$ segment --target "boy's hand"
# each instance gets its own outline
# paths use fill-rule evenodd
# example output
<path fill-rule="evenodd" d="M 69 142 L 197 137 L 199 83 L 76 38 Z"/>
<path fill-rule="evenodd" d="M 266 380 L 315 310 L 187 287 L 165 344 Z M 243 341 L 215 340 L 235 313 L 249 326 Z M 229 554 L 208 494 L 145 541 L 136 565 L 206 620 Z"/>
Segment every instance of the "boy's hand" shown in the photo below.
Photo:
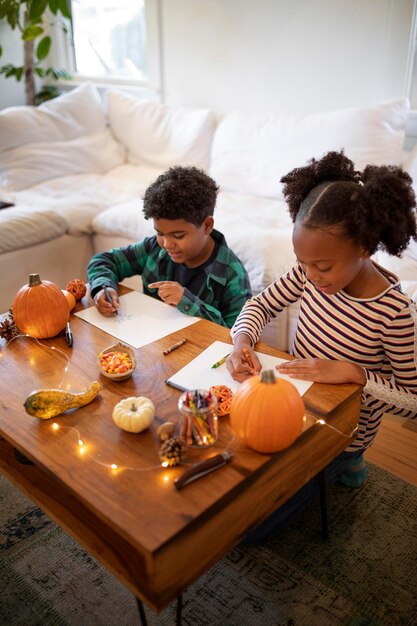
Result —
<path fill-rule="evenodd" d="M 97 309 L 102 315 L 107 317 L 115 315 L 116 312 L 119 307 L 119 299 L 118 294 L 114 288 L 108 287 L 107 291 L 112 300 L 113 304 L 107 301 L 104 289 L 100 290 L 94 297 L 94 303 Z"/>
<path fill-rule="evenodd" d="M 280 372 L 288 375 L 292 378 L 322 383 L 338 384 L 345 383 L 354 383 L 362 385 L 366 385 L 366 377 L 363 368 L 353 363 L 346 361 L 341 361 L 321 359 L 295 359 L 284 363 L 275 368 Z"/>
<path fill-rule="evenodd" d="M 160 281 L 148 284 L 148 288 L 154 288 L 158 290 L 158 296 L 166 303 L 172 306 L 177 306 L 181 300 L 184 294 L 184 288 L 178 282 L 172 281 Z"/>
<path fill-rule="evenodd" d="M 226 366 L 233 379 L 241 382 L 254 375 L 259 374 L 262 368 L 258 358 L 251 346 L 250 339 L 245 335 L 239 335 L 236 339 L 233 350 L 228 357 L 226 361 Z"/>

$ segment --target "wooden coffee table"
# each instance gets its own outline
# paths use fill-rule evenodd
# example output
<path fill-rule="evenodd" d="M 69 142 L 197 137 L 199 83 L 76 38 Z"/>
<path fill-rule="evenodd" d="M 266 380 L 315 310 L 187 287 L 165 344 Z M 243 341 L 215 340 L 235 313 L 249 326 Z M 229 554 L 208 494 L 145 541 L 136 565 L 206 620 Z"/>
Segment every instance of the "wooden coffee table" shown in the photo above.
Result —
<path fill-rule="evenodd" d="M 138 365 L 132 377 L 121 384 L 99 376 L 96 363 L 98 352 L 115 342 L 114 338 L 77 317 L 71 316 L 74 346 L 69 349 L 63 337 L 39 341 L 28 338 L 18 338 L 7 345 L 0 339 L 0 468 L 14 483 L 152 609 L 161 610 L 230 550 L 247 532 L 285 501 L 341 452 L 354 437 L 343 437 L 335 430 L 316 423 L 314 419 L 324 419 L 336 429 L 350 434 L 358 421 L 361 391 L 358 385 L 313 385 L 304 396 L 309 427 L 289 449 L 271 456 L 258 454 L 242 446 L 233 436 L 227 418 L 221 418 L 219 442 L 205 451 L 191 451 L 189 462 L 196 462 L 230 448 L 234 458 L 228 465 L 177 491 L 172 483 L 186 468 L 161 468 L 158 456 L 159 443 L 156 430 L 162 421 L 178 419 L 177 403 L 180 392 L 166 385 L 165 380 L 216 340 L 230 342 L 229 330 L 204 320 L 135 351 Z M 69 364 L 62 388 L 83 392 L 92 380 L 101 380 L 103 388 L 98 397 L 88 405 L 50 420 L 41 420 L 28 416 L 22 406 L 26 396 L 34 389 L 58 387 Z M 141 395 L 151 398 L 156 406 L 156 419 L 149 432 L 130 434 L 120 430 L 112 421 L 112 408 L 121 398 Z M 166 357 L 162 351 L 183 337 L 188 337 L 187 343 Z M 257 349 L 286 358 L 283 354 L 259 342 Z M 14 448 L 35 464 L 22 464 L 15 459 Z M 78 308 L 88 306 L 86 297 Z"/>

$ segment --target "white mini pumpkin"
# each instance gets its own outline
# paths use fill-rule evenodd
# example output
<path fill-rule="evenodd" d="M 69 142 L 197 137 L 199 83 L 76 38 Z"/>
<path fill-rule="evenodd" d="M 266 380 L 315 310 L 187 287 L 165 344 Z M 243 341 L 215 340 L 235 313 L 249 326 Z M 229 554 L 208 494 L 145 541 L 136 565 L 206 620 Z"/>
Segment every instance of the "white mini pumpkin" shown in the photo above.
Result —
<path fill-rule="evenodd" d="M 118 402 L 113 409 L 112 417 L 116 425 L 127 432 L 138 433 L 148 428 L 153 422 L 155 414 L 155 407 L 152 401 L 145 397 L 140 396 L 138 397 L 128 397 Z"/>

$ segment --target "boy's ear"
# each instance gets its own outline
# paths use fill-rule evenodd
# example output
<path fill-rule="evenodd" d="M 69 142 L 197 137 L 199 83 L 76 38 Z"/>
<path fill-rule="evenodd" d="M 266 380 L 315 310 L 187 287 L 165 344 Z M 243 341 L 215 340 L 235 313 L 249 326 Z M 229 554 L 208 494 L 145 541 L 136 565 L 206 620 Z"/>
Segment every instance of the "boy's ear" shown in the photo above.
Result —
<path fill-rule="evenodd" d="M 214 225 L 214 220 L 213 216 L 207 216 L 204 221 L 203 223 L 204 227 L 204 232 L 205 234 L 209 234 L 212 232 Z"/>
<path fill-rule="evenodd" d="M 363 247 L 361 249 L 361 254 L 360 256 L 365 259 L 369 259 L 371 255 L 367 249 Z"/>

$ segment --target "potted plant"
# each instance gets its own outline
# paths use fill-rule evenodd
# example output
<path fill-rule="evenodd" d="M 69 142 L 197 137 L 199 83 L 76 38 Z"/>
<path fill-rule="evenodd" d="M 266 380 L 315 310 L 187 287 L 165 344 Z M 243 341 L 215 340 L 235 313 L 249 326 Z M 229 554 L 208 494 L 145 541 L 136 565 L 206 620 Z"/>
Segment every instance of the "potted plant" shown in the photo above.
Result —
<path fill-rule="evenodd" d="M 24 58 L 23 65 L 19 66 L 10 63 L 0 66 L 0 75 L 3 74 L 6 78 L 13 77 L 18 81 L 24 80 L 26 104 L 31 105 L 36 104 L 35 83 L 35 74 L 41 78 L 51 77 L 56 79 L 61 78 L 70 79 L 71 75 L 68 71 L 62 68 L 51 67 L 45 68 L 42 64 L 50 52 L 52 40 L 48 32 L 50 24 L 49 16 L 56 16 L 61 22 L 63 30 L 67 32 L 71 22 L 71 15 L 70 0 L 0 0 L 0 20 L 6 20 L 12 30 L 18 29 L 23 43 Z M 0 58 L 3 51 L 0 45 Z"/>

